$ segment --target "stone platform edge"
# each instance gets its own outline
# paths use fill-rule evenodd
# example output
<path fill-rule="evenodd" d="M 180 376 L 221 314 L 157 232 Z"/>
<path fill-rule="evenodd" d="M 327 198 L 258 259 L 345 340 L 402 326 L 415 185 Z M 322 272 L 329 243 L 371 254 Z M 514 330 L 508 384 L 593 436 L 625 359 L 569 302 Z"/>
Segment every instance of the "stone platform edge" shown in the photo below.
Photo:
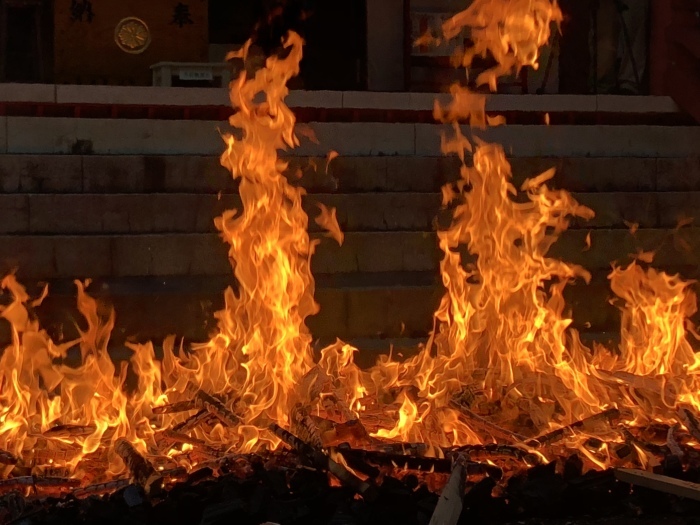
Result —
<path fill-rule="evenodd" d="M 220 88 L 192 88 L 132 86 L 101 86 L 0 83 L 0 104 L 22 103 L 36 104 L 155 106 L 184 107 L 230 107 L 227 90 Z M 680 110 L 671 98 L 660 96 L 574 95 L 516 95 L 498 94 L 487 96 L 487 110 L 497 112 L 547 112 L 663 114 L 677 114 Z M 341 91 L 292 91 L 286 101 L 293 108 L 343 109 L 370 109 L 392 111 L 432 111 L 435 99 L 443 103 L 450 101 L 450 95 L 441 93 L 373 92 Z"/>

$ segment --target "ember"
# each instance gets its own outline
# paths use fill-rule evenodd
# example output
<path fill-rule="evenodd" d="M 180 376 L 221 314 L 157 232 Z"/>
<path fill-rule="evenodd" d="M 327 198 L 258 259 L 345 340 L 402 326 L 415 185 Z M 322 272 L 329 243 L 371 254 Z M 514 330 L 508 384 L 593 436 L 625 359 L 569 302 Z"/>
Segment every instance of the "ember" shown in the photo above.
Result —
<path fill-rule="evenodd" d="M 443 204 L 453 210 L 452 225 L 439 233 L 442 278 L 446 292 L 436 314 L 434 335 L 416 356 L 401 362 L 385 357 L 367 371 L 353 363 L 354 348 L 338 340 L 315 361 L 305 318 L 317 312 L 310 263 L 316 244 L 308 235 L 309 218 L 301 207 L 302 189 L 289 184 L 278 150 L 297 146 L 294 115 L 284 103 L 288 81 L 299 72 L 303 41 L 294 32 L 286 39 L 284 55 L 271 57 L 250 79 L 245 72 L 230 86 L 236 134 L 227 136 L 222 162 L 240 182 L 241 210 L 230 210 L 215 222 L 228 248 L 239 289 L 225 291 L 226 308 L 217 314 L 218 330 L 208 342 L 186 349 L 167 339 L 163 360 L 157 360 L 152 345 L 133 345 L 130 365 L 116 368 L 107 351 L 115 313 L 102 311 L 85 291 L 86 283 L 76 282 L 78 306 L 87 324 L 78 341 L 55 344 L 30 314 L 47 293 L 33 300 L 11 274 L 1 282 L 14 299 L 1 313 L 13 328 L 13 344 L 1 355 L 0 412 L 1 520 L 32 516 L 42 519 L 51 512 L 45 498 L 65 498 L 52 508 L 62 520 L 101 519 L 115 512 L 143 520 L 158 521 L 215 523 L 234 515 L 260 521 L 358 523 L 456 523 L 460 516 L 506 520 L 527 516 L 534 510 L 553 517 L 595 501 L 599 513 L 631 504 L 643 510 L 675 501 L 662 496 L 645 500 L 643 491 L 630 492 L 628 483 L 698 500 L 699 487 L 670 480 L 659 471 L 698 481 L 700 452 L 698 360 L 687 336 L 696 334 L 688 318 L 696 312 L 696 298 L 686 281 L 642 265 L 650 258 L 611 271 L 611 288 L 624 301 L 621 348 L 585 347 L 566 314 L 563 292 L 569 282 L 590 277 L 584 268 L 546 256 L 573 217 L 594 217 L 566 191 L 547 188 L 552 169 L 515 188 L 503 148 L 463 135 L 460 122 L 480 128 L 504 123 L 485 114 L 485 98 L 455 85 L 451 105 L 435 108 L 436 120 L 453 125 L 454 135 L 443 137 L 443 151 L 461 158 L 460 179 L 443 187 Z M 446 23 L 439 38 L 452 38 L 464 27 L 471 27 L 474 46 L 457 57 L 465 68 L 475 56 L 490 53 L 500 64 L 479 79 L 494 88 L 498 76 L 537 64 L 538 51 L 562 15 L 553 0 L 477 1 Z M 344 240 L 334 210 L 323 207 L 317 220 L 339 244 Z M 77 346 L 82 362 L 77 368 L 66 365 L 67 353 Z M 129 367 L 138 379 L 132 392 L 125 387 Z M 464 245 L 475 258 L 465 261 L 458 250 Z M 246 59 L 248 46 L 234 56 Z"/>

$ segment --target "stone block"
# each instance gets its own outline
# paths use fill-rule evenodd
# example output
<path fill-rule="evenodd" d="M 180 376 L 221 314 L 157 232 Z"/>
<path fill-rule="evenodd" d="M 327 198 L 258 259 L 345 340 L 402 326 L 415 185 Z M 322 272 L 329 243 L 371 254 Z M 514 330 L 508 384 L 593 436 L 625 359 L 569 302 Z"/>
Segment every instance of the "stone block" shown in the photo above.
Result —
<path fill-rule="evenodd" d="M 434 270 L 437 266 L 437 242 L 434 234 L 419 232 L 388 232 L 386 233 L 359 233 L 355 235 L 357 244 L 356 258 L 358 270 L 362 272 L 419 271 Z"/>
<path fill-rule="evenodd" d="M 143 156 L 133 156 L 129 155 L 119 156 L 93 156 L 89 155 L 82 158 L 83 166 L 83 190 L 87 193 L 136 193 L 148 191 L 146 184 L 146 164 Z"/>
<path fill-rule="evenodd" d="M 0 190 L 4 193 L 74 193 L 82 191 L 81 157 L 77 156 L 17 155 L 0 155 Z"/>
<path fill-rule="evenodd" d="M 103 229 L 103 213 L 107 213 L 103 196 L 99 195 L 82 195 L 70 194 L 66 195 L 54 194 L 34 194 L 29 197 L 29 225 L 31 233 L 40 234 L 65 234 L 88 233 L 101 233 Z"/>
<path fill-rule="evenodd" d="M 103 277 L 110 276 L 112 269 L 111 246 L 109 237 L 99 236 L 54 236 L 54 252 L 57 278 L 75 278 L 79 279 Z"/>
<path fill-rule="evenodd" d="M 410 108 L 410 93 L 383 92 L 379 91 L 368 91 L 358 92 L 347 91 L 342 93 L 343 97 L 343 108 L 361 109 L 405 110 Z"/>
<path fill-rule="evenodd" d="M 693 220 L 692 225 L 697 226 L 700 222 L 700 191 L 687 191 L 683 192 L 660 192 L 655 195 L 658 201 L 659 227 L 675 228 L 681 220 L 688 219 Z"/>
<path fill-rule="evenodd" d="M 53 237 L 18 236 L 0 236 L 0 273 L 5 274 L 11 271 L 17 271 L 17 275 L 20 280 L 27 279 L 51 279 L 57 277 L 55 258 L 55 247 L 56 243 Z"/>
<path fill-rule="evenodd" d="M 658 226 L 658 216 L 659 210 L 656 193 L 634 192 L 613 192 L 611 193 L 580 193 L 574 194 L 574 198 L 581 204 L 587 206 L 595 212 L 595 217 L 590 220 L 575 218 L 572 223 L 572 227 L 589 228 L 627 228 L 628 224 L 635 223 L 642 228 L 653 228 Z"/>
<path fill-rule="evenodd" d="M 347 337 L 348 331 L 348 317 L 347 290 L 340 288 L 316 288 L 315 298 L 320 307 L 320 311 L 316 315 L 312 316 L 307 319 L 307 324 L 314 338 L 320 338 L 332 341 L 336 338 L 342 338 Z"/>
<path fill-rule="evenodd" d="M 486 110 L 494 112 L 509 112 L 513 111 L 522 112 L 595 112 L 597 109 L 597 101 L 596 96 L 588 95 L 521 95 L 499 94 L 487 96 L 486 105 Z"/>
<path fill-rule="evenodd" d="M 56 86 L 51 84 L 37 84 L 15 83 L 0 83 L 0 101 L 5 102 L 23 102 L 46 103 L 52 103 L 56 102 Z"/>
<path fill-rule="evenodd" d="M 122 235 L 111 237 L 112 257 L 112 276 L 117 277 L 144 276 L 151 275 L 152 259 L 153 255 L 151 251 L 153 242 L 147 235 L 139 236 L 134 236 Z"/>
<path fill-rule="evenodd" d="M 396 191 L 430 192 L 436 190 L 444 183 L 441 160 L 437 157 L 397 157 L 387 159 L 387 170 L 385 190 Z"/>
<path fill-rule="evenodd" d="M 640 114 L 661 113 L 677 113 L 680 111 L 677 105 L 671 97 L 663 96 L 644 96 L 640 97 L 636 96 L 632 97 L 623 95 L 595 95 L 597 103 L 597 111 L 601 112 L 618 113 L 636 113 Z"/>
<path fill-rule="evenodd" d="M 6 117 L 7 153 L 16 154 L 62 154 L 71 153 L 77 145 L 79 119 L 68 118 L 16 117 Z M 91 137 L 81 137 L 89 139 Z"/>
<path fill-rule="evenodd" d="M 0 195 L 0 234 L 15 234 L 28 233 L 29 225 L 29 208 L 28 197 L 25 195 Z"/>
<path fill-rule="evenodd" d="M 227 89 L 221 88 L 187 88 L 143 86 L 84 85 L 68 85 L 49 86 L 56 89 L 55 97 L 57 102 L 63 104 L 135 105 L 150 104 L 168 106 L 229 106 L 230 102 Z"/>
<path fill-rule="evenodd" d="M 292 108 L 316 108 L 337 109 L 343 107 L 343 92 L 339 91 L 312 91 L 296 90 L 290 92 L 285 101 L 288 106 Z"/>
<path fill-rule="evenodd" d="M 700 191 L 700 155 L 697 151 L 694 156 L 690 156 L 685 158 L 660 158 L 656 160 L 657 168 L 657 182 L 656 187 L 657 191 Z"/>
<path fill-rule="evenodd" d="M 293 155 L 312 156 L 324 156 L 330 151 L 335 151 L 342 155 L 348 156 L 375 155 L 412 155 L 415 151 L 415 137 L 413 124 L 379 123 L 322 123 L 316 122 L 309 125 L 314 132 L 319 144 L 304 139 L 299 147 L 292 151 Z"/>
<path fill-rule="evenodd" d="M 226 276 L 233 275 L 233 270 L 229 261 L 228 254 L 229 247 L 218 234 L 195 234 L 187 236 L 187 248 L 190 252 L 191 265 L 189 269 L 189 275 L 220 276 Z"/>

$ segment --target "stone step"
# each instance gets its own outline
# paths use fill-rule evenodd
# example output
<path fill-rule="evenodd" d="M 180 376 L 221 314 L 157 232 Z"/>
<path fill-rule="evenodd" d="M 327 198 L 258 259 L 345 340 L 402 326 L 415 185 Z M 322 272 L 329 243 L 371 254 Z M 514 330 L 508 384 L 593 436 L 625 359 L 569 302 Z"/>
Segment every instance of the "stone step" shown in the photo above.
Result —
<path fill-rule="evenodd" d="M 315 296 L 321 312 L 307 319 L 307 324 L 317 344 L 326 346 L 339 338 L 348 341 L 367 339 L 387 340 L 396 339 L 421 339 L 427 337 L 433 326 L 433 315 L 445 290 L 440 284 L 430 281 L 432 276 L 406 273 L 396 274 L 382 285 L 371 285 L 383 280 L 371 275 L 356 275 L 344 282 L 333 283 L 322 276 L 318 279 Z M 192 341 L 205 341 L 216 327 L 214 313 L 223 307 L 223 291 L 227 285 L 235 287 L 232 277 L 225 278 L 151 279 L 117 279 L 93 282 L 87 290 L 102 303 L 111 305 L 116 311 L 116 324 L 111 342 L 119 345 L 127 341 L 160 341 L 168 335 L 174 334 Z M 611 304 L 612 295 L 606 276 L 607 272 L 598 272 L 588 285 L 581 282 L 574 283 L 565 290 L 566 313 L 572 315 L 574 327 L 586 336 L 600 332 L 619 333 L 620 315 L 618 304 Z M 36 310 L 42 325 L 53 337 L 68 340 L 77 337 L 76 321 L 80 324 L 80 316 L 75 306 L 75 287 L 65 283 L 50 283 L 49 295 Z M 11 335 L 5 322 L 0 324 L 0 342 L 7 345 Z M 32 285 L 27 288 L 35 297 L 39 292 L 39 286 Z M 687 275 L 699 272 L 695 269 L 687 271 Z M 696 284 L 693 290 L 700 293 L 700 286 Z"/>
<path fill-rule="evenodd" d="M 231 271 L 227 258 L 227 248 L 217 234 L 176 234 L 113 235 L 0 235 L 0 271 L 5 272 L 18 268 L 18 276 L 31 279 L 84 278 L 138 276 L 227 276 Z M 348 232 L 342 247 L 330 239 L 323 238 L 312 260 L 313 274 L 407 272 L 437 272 L 440 257 L 435 232 L 396 231 L 392 232 Z M 685 228 L 678 231 L 665 229 L 641 229 L 633 235 L 627 230 L 600 229 L 566 231 L 550 251 L 550 255 L 596 270 L 609 268 L 612 262 L 624 262 L 640 251 L 658 250 L 655 263 L 661 266 L 700 266 L 700 228 Z M 585 247 L 588 234 L 591 240 L 590 248 Z"/>
<path fill-rule="evenodd" d="M 235 192 L 236 185 L 228 171 L 220 165 L 218 156 L 156 156 L 134 155 L 110 156 L 94 155 L 0 155 L 0 193 L 202 193 Z M 694 157 L 680 158 L 604 157 L 551 157 L 511 158 L 515 184 L 519 186 L 525 178 L 537 175 L 552 166 L 558 169 L 551 186 L 579 192 L 640 191 L 700 191 L 700 151 Z M 443 184 L 459 176 L 459 163 L 455 157 L 375 156 L 341 156 L 328 163 L 324 157 L 288 157 L 290 174 L 303 173 L 299 183 L 312 192 L 438 192 Z"/>
<path fill-rule="evenodd" d="M 137 154 L 166 155 L 217 155 L 225 150 L 221 134 L 229 129 L 228 122 L 136 119 L 83 119 L 77 118 L 0 116 L 0 153 L 23 154 L 66 154 L 78 151 L 110 155 Z M 504 145 L 505 149 L 518 157 L 559 156 L 599 156 L 682 157 L 698 154 L 697 145 L 700 141 L 700 126 L 661 126 L 561 125 L 555 126 L 533 125 L 512 125 L 473 132 L 475 136 Z M 307 125 L 318 140 L 305 139 L 292 154 L 325 156 L 331 149 L 342 155 L 403 155 L 440 156 L 441 133 L 448 127 L 432 124 L 363 122 L 359 123 L 331 122 L 312 122 Z"/>
<path fill-rule="evenodd" d="M 227 209 L 240 209 L 240 199 L 235 194 L 189 194 L 159 193 L 155 194 L 0 194 L 0 234 L 143 234 L 166 233 L 215 233 L 214 219 Z M 320 228 L 313 219 L 319 214 L 318 202 L 336 208 L 339 225 L 344 232 L 372 231 L 428 231 L 449 226 L 452 211 L 442 209 L 440 193 L 383 192 L 348 194 L 312 194 L 304 197 L 304 207 L 310 218 L 309 231 L 319 232 Z M 674 228 L 681 218 L 700 219 L 700 191 L 682 192 L 638 192 L 574 193 L 574 197 L 597 214 L 592 220 L 574 219 L 571 229 L 628 228 L 633 222 L 644 228 Z"/>

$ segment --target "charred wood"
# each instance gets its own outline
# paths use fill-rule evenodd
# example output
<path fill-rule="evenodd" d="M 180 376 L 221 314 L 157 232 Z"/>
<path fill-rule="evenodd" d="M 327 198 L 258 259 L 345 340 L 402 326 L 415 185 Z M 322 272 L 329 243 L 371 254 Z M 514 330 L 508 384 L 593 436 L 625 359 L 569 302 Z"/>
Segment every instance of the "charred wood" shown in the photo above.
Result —
<path fill-rule="evenodd" d="M 115 443 L 115 449 L 124 462 L 136 483 L 141 486 L 149 493 L 160 490 L 162 481 L 162 477 L 158 474 L 150 463 L 125 439 L 121 438 Z"/>
<path fill-rule="evenodd" d="M 582 429 L 591 425 L 602 422 L 609 422 L 620 417 L 619 409 L 613 408 L 588 417 L 561 428 L 525 441 L 528 446 L 539 447 L 557 442 L 566 437 L 574 434 L 576 430 Z"/>
<path fill-rule="evenodd" d="M 173 432 L 180 433 L 186 433 L 190 431 L 200 424 L 204 423 L 209 419 L 213 417 L 210 412 L 205 409 L 201 409 L 195 414 L 180 423 L 175 425 L 172 429 Z"/>
<path fill-rule="evenodd" d="M 7 465 L 16 465 L 19 461 L 19 459 L 9 452 L 4 450 L 0 450 L 0 464 Z"/>
<path fill-rule="evenodd" d="M 293 432 L 300 437 L 300 439 L 314 447 L 322 448 L 323 444 L 319 427 L 302 404 L 298 403 L 291 409 L 290 417 L 291 421 L 291 427 Z"/>
<path fill-rule="evenodd" d="M 77 437 L 83 437 L 92 435 L 96 429 L 94 426 L 86 425 L 87 426 L 79 425 L 58 425 L 42 433 L 42 436 L 48 438 L 58 438 L 65 439 Z"/>
<path fill-rule="evenodd" d="M 80 485 L 80 481 L 76 479 L 48 477 L 34 476 L 22 476 L 4 480 L 0 480 L 0 493 L 10 492 L 12 491 L 30 488 L 35 492 L 58 492 L 71 491 Z"/>
<path fill-rule="evenodd" d="M 90 485 L 76 490 L 72 493 L 74 497 L 80 499 L 88 497 L 112 493 L 128 486 L 132 482 L 128 479 L 117 479 L 109 482 Z"/>
<path fill-rule="evenodd" d="M 675 438 L 675 433 L 680 426 L 677 424 L 668 428 L 667 435 L 666 445 L 672 455 L 680 458 L 684 456 L 683 451 L 678 443 Z"/>
<path fill-rule="evenodd" d="M 170 442 L 181 444 L 188 444 L 193 446 L 210 456 L 217 457 L 221 455 L 221 451 L 210 446 L 204 441 L 186 434 L 180 433 L 173 430 L 167 430 L 163 432 L 163 437 Z"/>
<path fill-rule="evenodd" d="M 451 400 L 450 405 L 461 415 L 466 419 L 467 424 L 474 428 L 490 434 L 495 438 L 499 438 L 510 443 L 524 442 L 526 437 L 503 428 L 489 421 L 483 417 L 475 413 L 465 406 L 456 400 Z"/>
<path fill-rule="evenodd" d="M 681 407 L 678 411 L 679 418 L 688 431 L 695 439 L 700 440 L 700 424 L 693 413 L 689 409 L 685 407 Z"/>
<path fill-rule="evenodd" d="M 223 403 L 214 397 L 199 389 L 195 397 L 195 408 L 204 409 L 223 423 L 231 427 L 236 426 L 240 423 L 240 418 L 225 407 Z"/>
<path fill-rule="evenodd" d="M 541 458 L 536 454 L 531 453 L 524 449 L 516 446 L 496 444 L 487 444 L 485 445 L 468 445 L 452 449 L 445 450 L 446 455 L 458 453 L 465 454 L 473 461 L 485 461 L 500 458 L 505 458 L 514 459 L 531 465 L 535 465 L 541 463 Z"/>
<path fill-rule="evenodd" d="M 190 411 L 198 409 L 195 402 L 196 401 L 188 400 L 186 401 L 182 401 L 166 405 L 154 407 L 152 409 L 153 414 L 159 415 L 164 414 L 169 414 Z"/>
<path fill-rule="evenodd" d="M 269 428 L 279 438 L 293 448 L 299 453 L 307 458 L 315 467 L 328 472 L 332 474 L 345 486 L 352 489 L 369 501 L 376 499 L 376 487 L 369 483 L 360 479 L 341 464 L 335 461 L 319 449 L 307 443 L 275 424 Z"/>

